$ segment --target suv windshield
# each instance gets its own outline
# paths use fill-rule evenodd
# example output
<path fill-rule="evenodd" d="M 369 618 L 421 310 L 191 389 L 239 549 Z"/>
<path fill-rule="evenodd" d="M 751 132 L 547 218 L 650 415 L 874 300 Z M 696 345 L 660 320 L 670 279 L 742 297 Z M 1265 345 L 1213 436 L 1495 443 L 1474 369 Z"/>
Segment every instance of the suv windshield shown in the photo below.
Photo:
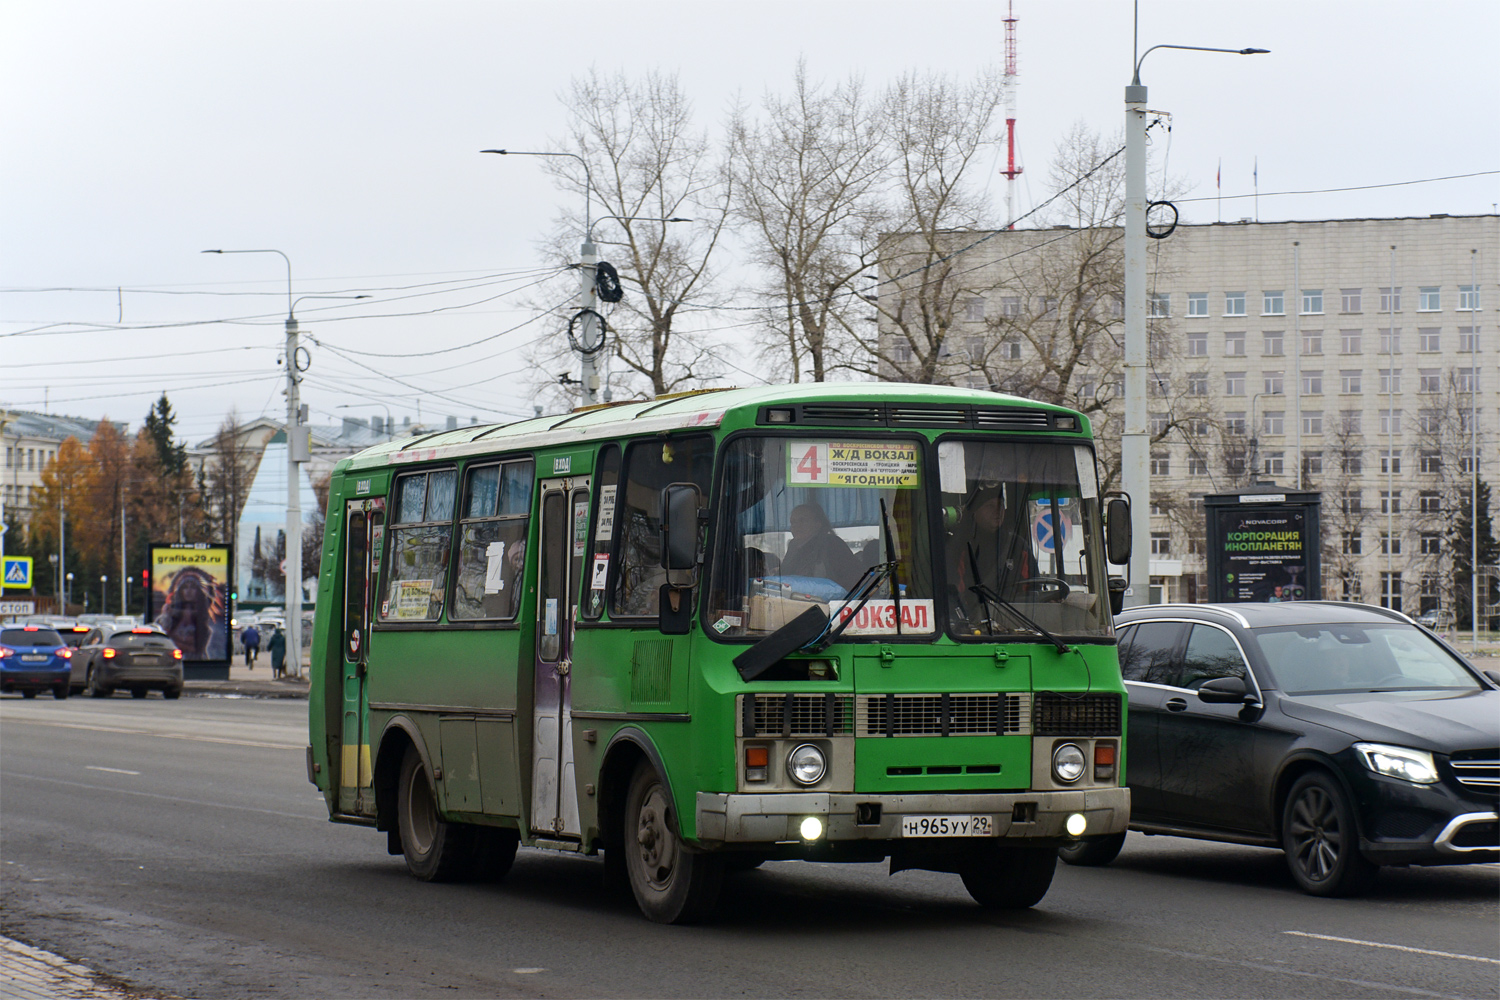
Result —
<path fill-rule="evenodd" d="M 938 444 L 939 472 L 945 534 L 944 573 L 947 589 L 950 633 L 958 639 L 1036 633 L 1036 626 L 1063 636 L 1108 635 L 1111 627 L 1102 550 L 1098 489 L 1092 450 L 1082 445 L 944 440 Z"/>
<path fill-rule="evenodd" d="M 1262 654 L 1281 688 L 1289 694 L 1307 694 L 1366 691 L 1479 689 L 1480 683 L 1438 642 L 1417 626 L 1392 623 L 1375 625 L 1355 624 L 1328 624 L 1264 629 L 1256 631 Z"/>
<path fill-rule="evenodd" d="M 931 635 L 936 631 L 922 442 L 914 439 L 862 439 L 854 435 L 831 433 L 823 436 L 739 438 L 725 447 L 725 473 L 708 609 L 708 626 L 726 638 L 761 637 L 774 631 L 816 604 L 837 620 L 840 611 L 851 617 L 843 637 Z M 869 571 L 883 572 L 889 545 L 896 564 L 858 611 L 844 599 Z"/>

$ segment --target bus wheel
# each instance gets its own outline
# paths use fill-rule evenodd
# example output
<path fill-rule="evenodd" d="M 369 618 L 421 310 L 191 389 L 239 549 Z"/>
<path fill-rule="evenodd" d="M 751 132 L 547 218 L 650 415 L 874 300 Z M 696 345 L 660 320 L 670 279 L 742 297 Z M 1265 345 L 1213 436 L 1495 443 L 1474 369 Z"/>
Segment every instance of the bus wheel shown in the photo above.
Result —
<path fill-rule="evenodd" d="M 513 865 L 519 842 L 519 832 L 514 829 L 482 826 L 474 826 L 473 831 L 474 841 L 472 865 L 470 874 L 478 881 L 498 882 L 506 876 Z"/>
<path fill-rule="evenodd" d="M 1036 905 L 1046 894 L 1052 881 L 1056 866 L 1057 852 L 1056 848 L 994 847 L 968 862 L 960 872 L 964 886 L 977 903 L 988 909 L 1023 909 Z"/>
<path fill-rule="evenodd" d="M 398 788 L 398 819 L 404 856 L 410 873 L 423 881 L 451 881 L 470 873 L 474 848 L 474 832 L 472 827 L 445 822 L 439 817 L 434 790 L 418 752 L 414 746 L 408 746 L 403 759 Z"/>
<path fill-rule="evenodd" d="M 1109 864 L 1118 856 L 1124 844 L 1126 834 L 1121 833 L 1082 841 L 1072 842 L 1059 848 L 1058 853 L 1060 858 L 1068 864 L 1078 866 L 1101 866 Z"/>
<path fill-rule="evenodd" d="M 623 835 L 625 860 L 631 888 L 642 913 L 650 920 L 661 923 L 690 923 L 701 919 L 712 910 L 721 888 L 724 866 L 720 856 L 689 851 L 675 832 L 671 813 L 673 807 L 666 788 L 650 763 L 642 761 L 635 770 L 626 800 Z"/>

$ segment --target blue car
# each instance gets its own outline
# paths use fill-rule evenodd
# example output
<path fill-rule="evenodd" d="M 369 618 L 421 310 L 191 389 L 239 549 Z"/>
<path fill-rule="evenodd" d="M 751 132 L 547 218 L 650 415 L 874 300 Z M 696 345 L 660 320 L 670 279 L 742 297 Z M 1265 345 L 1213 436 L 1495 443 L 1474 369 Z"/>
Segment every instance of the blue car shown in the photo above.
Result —
<path fill-rule="evenodd" d="M 56 629 L 48 626 L 29 625 L 0 628 L 0 693 L 19 691 L 24 698 L 34 698 L 39 691 L 51 690 L 57 700 L 67 699 L 70 689 L 70 674 L 73 651 Z"/>

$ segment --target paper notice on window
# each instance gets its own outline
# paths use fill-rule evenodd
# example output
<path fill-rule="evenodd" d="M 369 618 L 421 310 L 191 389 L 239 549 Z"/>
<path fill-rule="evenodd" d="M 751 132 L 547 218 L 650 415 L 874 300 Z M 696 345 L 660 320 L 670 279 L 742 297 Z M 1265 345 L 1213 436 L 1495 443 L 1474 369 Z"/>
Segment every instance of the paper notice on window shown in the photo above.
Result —
<path fill-rule="evenodd" d="M 596 554 L 593 560 L 590 587 L 590 591 L 603 591 L 606 585 L 609 562 L 609 554 Z"/>
<path fill-rule="evenodd" d="M 501 592 L 504 588 L 503 572 L 506 543 L 502 541 L 493 541 L 488 544 L 485 551 L 486 559 L 486 566 L 483 592 L 489 594 Z"/>
<path fill-rule="evenodd" d="M 1094 456 L 1093 452 L 1089 448 L 1079 445 L 1074 447 L 1075 459 L 1082 499 L 1093 499 L 1098 497 L 1098 486 Z"/>
<path fill-rule="evenodd" d="M 404 580 L 396 581 L 396 590 L 394 612 L 390 617 L 395 620 L 422 620 L 428 617 L 429 604 L 434 581 L 430 579 L 423 580 Z"/>
<path fill-rule="evenodd" d="M 608 541 L 612 539 L 615 512 L 617 487 L 613 484 L 600 487 L 598 516 L 595 533 L 595 541 Z"/>
<path fill-rule="evenodd" d="M 822 441 L 793 441 L 788 447 L 788 484 L 794 486 L 817 486 L 898 489 L 912 489 L 920 487 L 920 453 L 916 442 L 865 443 Z"/>

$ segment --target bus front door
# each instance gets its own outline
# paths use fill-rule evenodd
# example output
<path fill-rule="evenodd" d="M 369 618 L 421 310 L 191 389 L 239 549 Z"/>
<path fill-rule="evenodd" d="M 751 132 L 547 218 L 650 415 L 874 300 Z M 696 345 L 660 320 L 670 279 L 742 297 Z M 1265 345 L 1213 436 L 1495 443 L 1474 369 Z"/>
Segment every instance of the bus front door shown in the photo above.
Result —
<path fill-rule="evenodd" d="M 366 683 L 369 637 L 377 570 L 383 538 L 384 497 L 347 502 L 345 524 L 345 581 L 341 678 L 342 700 L 341 752 L 338 806 L 341 813 L 374 816 L 375 812 L 367 721 Z"/>
<path fill-rule="evenodd" d="M 570 678 L 573 624 L 578 610 L 574 604 L 585 552 L 588 546 L 589 479 L 585 476 L 543 481 L 541 489 L 541 521 L 539 533 L 539 576 L 534 680 L 533 725 L 534 738 L 531 804 L 531 830 L 545 836 L 576 838 L 581 836 L 572 745 Z"/>

